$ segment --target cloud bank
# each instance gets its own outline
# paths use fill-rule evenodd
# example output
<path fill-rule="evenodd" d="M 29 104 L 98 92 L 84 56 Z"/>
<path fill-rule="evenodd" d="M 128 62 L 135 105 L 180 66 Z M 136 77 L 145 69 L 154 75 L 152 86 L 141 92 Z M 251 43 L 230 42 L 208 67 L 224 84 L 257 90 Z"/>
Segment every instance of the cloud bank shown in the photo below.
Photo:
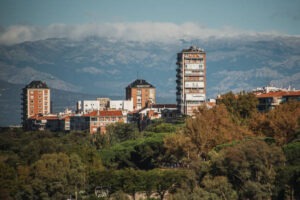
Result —
<path fill-rule="evenodd" d="M 264 32 L 246 31 L 237 29 L 230 27 L 225 27 L 218 29 L 213 29 L 194 23 L 185 23 L 181 24 L 153 22 L 140 22 L 138 23 L 114 23 L 92 24 L 69 25 L 63 24 L 54 24 L 44 27 L 37 26 L 17 25 L 0 29 L 0 44 L 10 45 L 27 41 L 32 41 L 50 38 L 68 38 L 78 40 L 84 39 L 91 36 L 105 37 L 109 39 L 123 40 L 147 42 L 152 41 L 165 42 L 169 43 L 181 39 L 199 39 L 218 38 L 231 37 L 250 36 L 254 37 L 261 36 L 271 36 L 269 35 L 277 36 L 282 34 L 274 31 Z"/>

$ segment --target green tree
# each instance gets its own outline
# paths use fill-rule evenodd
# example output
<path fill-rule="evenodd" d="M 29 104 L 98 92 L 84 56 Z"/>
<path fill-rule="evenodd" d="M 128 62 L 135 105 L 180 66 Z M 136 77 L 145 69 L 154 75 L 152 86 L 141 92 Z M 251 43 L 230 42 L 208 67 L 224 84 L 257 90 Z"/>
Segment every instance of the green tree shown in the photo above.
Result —
<path fill-rule="evenodd" d="M 142 191 L 143 187 L 142 186 L 143 180 L 142 173 L 138 170 L 129 169 L 126 169 L 118 171 L 118 175 L 119 183 L 121 186 L 122 191 L 126 193 L 131 195 L 133 199 L 133 200 L 137 199 L 135 197 L 136 193 Z"/>
<path fill-rule="evenodd" d="M 197 187 L 192 193 L 188 191 L 181 189 L 180 189 L 175 193 L 170 195 L 169 198 L 171 200 L 207 200 L 218 200 L 221 198 L 214 193 L 207 192 L 207 191 L 200 187 Z"/>
<path fill-rule="evenodd" d="M 176 131 L 176 126 L 173 125 L 173 124 L 161 122 L 158 122 L 154 123 L 146 127 L 145 131 L 153 132 L 158 133 L 171 133 Z"/>
<path fill-rule="evenodd" d="M 16 190 L 15 191 L 16 179 L 16 171 L 6 163 L 1 163 L 0 161 L 0 195 L 1 199 L 12 199 L 13 195 L 13 194 Z"/>
<path fill-rule="evenodd" d="M 206 191 L 217 195 L 219 199 L 230 200 L 238 199 L 238 197 L 237 193 L 233 188 L 226 176 L 214 176 L 216 177 L 205 176 L 201 183 Z"/>
<path fill-rule="evenodd" d="M 278 193 L 277 198 L 280 199 L 300 199 L 300 188 L 299 190 L 300 181 L 299 176 L 300 178 L 300 143 L 299 141 L 295 141 L 284 146 L 283 148 L 286 158 L 286 164 L 282 169 L 279 174 L 277 178 L 277 187 Z"/>
<path fill-rule="evenodd" d="M 257 109 L 258 101 L 256 97 L 253 93 L 249 92 L 249 93 L 243 91 L 238 94 L 235 94 L 231 92 L 225 94 L 221 96 L 218 100 L 218 104 L 224 104 L 234 120 L 238 122 L 245 123 L 247 123 L 248 119 L 252 117 L 257 113 Z"/>
<path fill-rule="evenodd" d="M 226 176 L 235 189 L 238 193 L 240 199 L 268 199 L 272 197 L 275 187 L 274 188 L 277 170 L 284 165 L 285 158 L 281 148 L 277 147 L 273 145 L 269 145 L 263 141 L 255 139 L 257 140 L 247 140 L 230 147 L 225 148 L 221 150 L 220 155 L 212 158 L 211 174 L 214 176 Z"/>
<path fill-rule="evenodd" d="M 109 142 L 109 145 L 113 145 L 113 144 L 121 142 L 132 139 L 136 139 L 141 136 L 140 135 L 137 128 L 136 124 L 120 123 L 115 123 L 107 126 L 107 131 L 104 137 L 108 137 L 109 138 L 105 140 Z"/>

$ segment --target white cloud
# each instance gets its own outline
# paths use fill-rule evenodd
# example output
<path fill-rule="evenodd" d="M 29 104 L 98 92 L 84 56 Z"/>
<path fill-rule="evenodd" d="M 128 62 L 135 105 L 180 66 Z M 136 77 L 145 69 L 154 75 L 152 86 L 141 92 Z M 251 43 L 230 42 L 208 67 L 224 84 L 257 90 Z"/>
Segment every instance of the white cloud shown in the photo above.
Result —
<path fill-rule="evenodd" d="M 82 72 L 96 75 L 99 74 L 103 74 L 103 71 L 100 69 L 93 67 L 85 67 L 81 69 L 76 70 L 78 71 L 76 72 Z"/>
<path fill-rule="evenodd" d="M 260 32 L 240 30 L 230 27 L 224 27 L 220 29 L 213 29 L 204 27 L 199 24 L 189 22 L 181 24 L 156 22 L 138 22 L 136 23 L 113 23 L 91 24 L 68 25 L 64 24 L 52 24 L 46 27 L 18 25 L 8 27 L 0 32 L 0 44 L 14 44 L 26 41 L 30 41 L 51 38 L 60 38 L 65 37 L 78 40 L 93 36 L 106 37 L 110 39 L 126 40 L 146 42 L 150 41 L 171 42 L 181 39 L 205 39 L 215 37 L 215 38 L 230 37 L 238 37 L 244 35 L 255 37 L 258 36 L 283 35 L 277 32 Z"/>

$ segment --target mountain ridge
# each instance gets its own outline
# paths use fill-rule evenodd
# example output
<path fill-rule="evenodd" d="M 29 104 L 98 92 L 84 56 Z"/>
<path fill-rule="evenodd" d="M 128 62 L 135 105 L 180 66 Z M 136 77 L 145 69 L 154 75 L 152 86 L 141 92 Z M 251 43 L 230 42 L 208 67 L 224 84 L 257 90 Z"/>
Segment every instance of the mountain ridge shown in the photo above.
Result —
<path fill-rule="evenodd" d="M 83 93 L 98 96 L 103 93 L 107 96 L 123 96 L 125 87 L 138 77 L 146 80 L 155 86 L 157 91 L 157 97 L 162 102 L 174 103 L 176 98 L 176 55 L 184 48 L 194 45 L 204 49 L 207 55 L 207 96 L 212 99 L 219 93 L 231 91 L 237 92 L 243 90 L 249 91 L 254 88 L 272 84 L 279 87 L 285 87 L 300 88 L 300 37 L 283 36 L 279 37 L 257 37 L 194 39 L 189 40 L 185 39 L 177 40 L 172 43 L 126 41 L 95 37 L 90 37 L 83 40 L 74 40 L 66 38 L 54 38 L 11 45 L 0 45 L 0 75 L 1 85 L 8 82 L 13 91 L 13 85 L 25 85 L 35 79 L 44 81 L 52 88 L 72 92 Z M 10 103 L 13 101 L 7 101 L 1 96 L 3 101 Z"/>

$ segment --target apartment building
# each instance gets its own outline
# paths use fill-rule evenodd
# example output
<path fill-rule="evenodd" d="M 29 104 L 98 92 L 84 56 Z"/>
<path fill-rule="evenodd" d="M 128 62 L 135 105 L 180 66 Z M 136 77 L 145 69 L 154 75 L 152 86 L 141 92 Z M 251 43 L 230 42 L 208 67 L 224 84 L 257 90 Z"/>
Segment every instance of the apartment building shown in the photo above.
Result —
<path fill-rule="evenodd" d="M 109 105 L 110 99 L 110 98 L 105 97 L 104 97 L 97 98 L 97 101 L 99 101 L 100 110 L 106 110 Z"/>
<path fill-rule="evenodd" d="M 46 83 L 41 81 L 32 81 L 32 82 L 25 86 L 22 91 L 22 116 L 23 128 L 27 129 L 26 125 L 28 119 L 37 115 L 45 115 L 50 114 L 51 110 L 51 99 L 50 90 Z"/>
<path fill-rule="evenodd" d="M 197 108 L 205 102 L 206 96 L 206 54 L 203 49 L 198 48 L 192 45 L 189 49 L 184 49 L 179 53 L 177 55 L 177 63 L 176 61 L 177 66 L 176 70 L 177 72 L 176 77 L 177 77 L 176 81 L 177 85 L 176 90 L 177 90 L 176 95 L 177 107 L 181 114 L 188 115 L 193 115 Z"/>
<path fill-rule="evenodd" d="M 156 100 L 156 91 L 155 87 L 146 81 L 142 79 L 137 79 L 134 81 L 126 87 L 126 100 L 131 100 L 132 98 L 133 104 L 133 110 L 138 110 L 143 108 L 151 104 L 155 104 Z"/>
<path fill-rule="evenodd" d="M 110 105 L 108 106 L 110 110 L 118 110 L 129 111 L 133 111 L 133 101 L 132 99 L 130 100 L 110 100 L 108 104 Z"/>
<path fill-rule="evenodd" d="M 79 113 L 88 113 L 95 110 L 100 110 L 100 101 L 96 100 L 81 100 L 83 101 L 78 101 L 77 103 L 77 107 L 76 112 Z"/>
<path fill-rule="evenodd" d="M 290 101 L 300 101 L 300 91 L 273 91 L 269 92 L 256 92 L 254 93 L 256 96 L 259 102 L 257 107 L 259 111 L 268 111 L 273 109 L 277 106 L 283 103 Z"/>
<path fill-rule="evenodd" d="M 88 124 L 89 130 L 91 134 L 94 134 L 98 132 L 102 133 L 106 133 L 106 126 L 113 123 L 120 122 L 124 122 L 123 117 L 122 111 L 118 110 L 112 110 L 108 111 L 94 111 L 87 114 L 83 116 L 86 120 L 85 120 Z"/>

